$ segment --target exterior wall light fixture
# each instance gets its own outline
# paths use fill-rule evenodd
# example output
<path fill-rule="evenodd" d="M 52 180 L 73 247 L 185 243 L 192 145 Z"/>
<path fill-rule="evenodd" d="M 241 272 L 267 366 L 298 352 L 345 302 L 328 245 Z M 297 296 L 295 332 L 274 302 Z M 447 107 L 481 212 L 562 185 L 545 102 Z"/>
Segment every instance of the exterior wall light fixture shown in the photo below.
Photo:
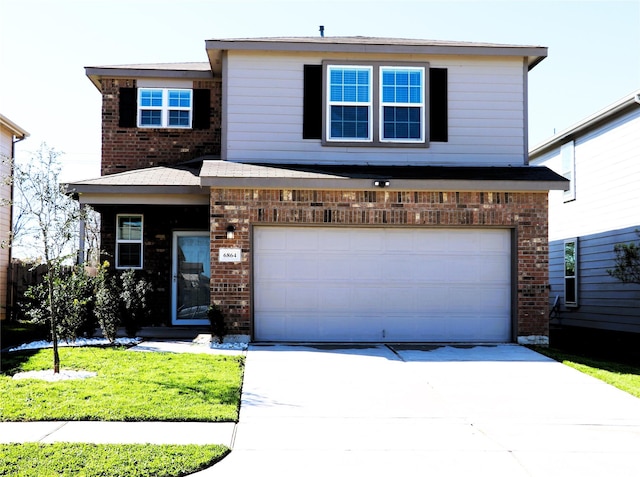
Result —
<path fill-rule="evenodd" d="M 229 239 L 233 239 L 234 237 L 235 230 L 236 230 L 234 225 L 228 225 L 226 229 L 226 238 Z"/>
<path fill-rule="evenodd" d="M 375 180 L 373 184 L 374 186 L 382 188 L 389 187 L 390 185 L 390 181 L 388 180 Z"/>

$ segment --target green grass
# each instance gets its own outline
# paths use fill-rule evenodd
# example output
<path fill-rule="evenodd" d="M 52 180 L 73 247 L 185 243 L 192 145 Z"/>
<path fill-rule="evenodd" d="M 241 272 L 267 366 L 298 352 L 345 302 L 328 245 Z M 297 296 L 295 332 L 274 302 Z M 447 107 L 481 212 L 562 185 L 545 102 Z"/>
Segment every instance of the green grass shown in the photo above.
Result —
<path fill-rule="evenodd" d="M 535 348 L 536 351 L 564 364 L 603 381 L 635 396 L 640 398 L 640 366 L 626 364 L 600 358 L 595 358 L 566 352 L 551 348 Z"/>
<path fill-rule="evenodd" d="M 129 351 L 124 348 L 60 348 L 61 369 L 95 371 L 98 376 L 86 379 L 49 382 L 33 379 L 15 380 L 10 377 L 17 371 L 52 369 L 52 351 L 48 349 L 31 352 L 4 353 L 2 357 L 3 372 L 0 379 L 0 421 L 83 420 L 124 421 L 236 421 L 238 417 L 243 367 L 243 357 L 199 354 L 181 354 Z"/>
<path fill-rule="evenodd" d="M 226 447 L 217 445 L 108 445 L 61 443 L 49 444 L 29 443 L 27 444 L 0 444 L 0 475 L 16 477 L 96 477 L 117 476 L 140 477 L 175 477 L 184 476 L 209 467 L 224 457 L 229 452 Z"/>

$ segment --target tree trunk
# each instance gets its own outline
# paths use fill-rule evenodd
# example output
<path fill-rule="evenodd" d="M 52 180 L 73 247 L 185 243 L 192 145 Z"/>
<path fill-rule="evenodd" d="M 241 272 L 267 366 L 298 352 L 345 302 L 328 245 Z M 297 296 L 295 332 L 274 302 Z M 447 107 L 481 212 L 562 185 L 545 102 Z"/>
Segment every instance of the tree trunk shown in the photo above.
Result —
<path fill-rule="evenodd" d="M 48 279 L 49 308 L 51 327 L 51 332 L 53 348 L 53 368 L 54 374 L 58 374 L 60 371 L 60 359 L 58 350 L 57 323 L 57 318 L 55 315 L 55 308 L 53 302 L 53 278 L 54 274 L 50 263 L 47 271 Z"/>

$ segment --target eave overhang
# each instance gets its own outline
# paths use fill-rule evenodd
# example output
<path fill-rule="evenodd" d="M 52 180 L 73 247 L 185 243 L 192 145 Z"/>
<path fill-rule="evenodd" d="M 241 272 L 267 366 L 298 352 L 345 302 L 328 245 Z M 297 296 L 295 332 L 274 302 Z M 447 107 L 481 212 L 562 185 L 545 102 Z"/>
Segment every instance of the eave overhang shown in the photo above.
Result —
<path fill-rule="evenodd" d="M 435 166 L 357 166 L 319 165 L 315 166 L 235 163 L 226 161 L 204 161 L 200 176 L 202 187 L 223 188 L 300 189 L 335 190 L 373 190 L 380 188 L 391 191 L 440 191 L 445 190 L 468 191 L 534 191 L 569 190 L 569 181 L 545 167 L 457 167 Z"/>
<path fill-rule="evenodd" d="M 16 139 L 21 140 L 27 138 L 30 134 L 25 130 L 12 121 L 4 115 L 0 114 L 0 126 L 7 128 L 10 132 Z"/>
<path fill-rule="evenodd" d="M 204 80 L 213 78 L 213 74 L 207 62 L 196 62 L 192 63 L 172 63 L 150 64 L 126 65 L 102 66 L 85 67 L 85 73 L 98 90 L 102 91 L 101 79 L 105 77 L 112 78 L 126 78 L 147 79 L 152 78 L 177 80 Z"/>
<path fill-rule="evenodd" d="M 362 37 L 291 37 L 284 38 L 211 39 L 205 41 L 207 52 L 212 70 L 216 74 L 220 73 L 222 66 L 222 55 L 224 51 L 246 51 L 311 52 L 357 54 L 389 54 L 422 55 L 477 56 L 508 56 L 525 57 L 529 71 L 547 56 L 548 48 L 541 46 L 501 44 L 473 42 L 463 42 L 390 38 Z"/>

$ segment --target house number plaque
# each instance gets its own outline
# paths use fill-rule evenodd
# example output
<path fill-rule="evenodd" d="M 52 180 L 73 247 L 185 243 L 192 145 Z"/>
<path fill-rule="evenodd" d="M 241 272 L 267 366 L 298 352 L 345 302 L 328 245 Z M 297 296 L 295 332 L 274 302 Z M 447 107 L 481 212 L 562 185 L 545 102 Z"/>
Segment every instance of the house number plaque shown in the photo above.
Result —
<path fill-rule="evenodd" d="M 242 253 L 240 248 L 219 248 L 219 262 L 240 262 L 242 258 Z"/>

